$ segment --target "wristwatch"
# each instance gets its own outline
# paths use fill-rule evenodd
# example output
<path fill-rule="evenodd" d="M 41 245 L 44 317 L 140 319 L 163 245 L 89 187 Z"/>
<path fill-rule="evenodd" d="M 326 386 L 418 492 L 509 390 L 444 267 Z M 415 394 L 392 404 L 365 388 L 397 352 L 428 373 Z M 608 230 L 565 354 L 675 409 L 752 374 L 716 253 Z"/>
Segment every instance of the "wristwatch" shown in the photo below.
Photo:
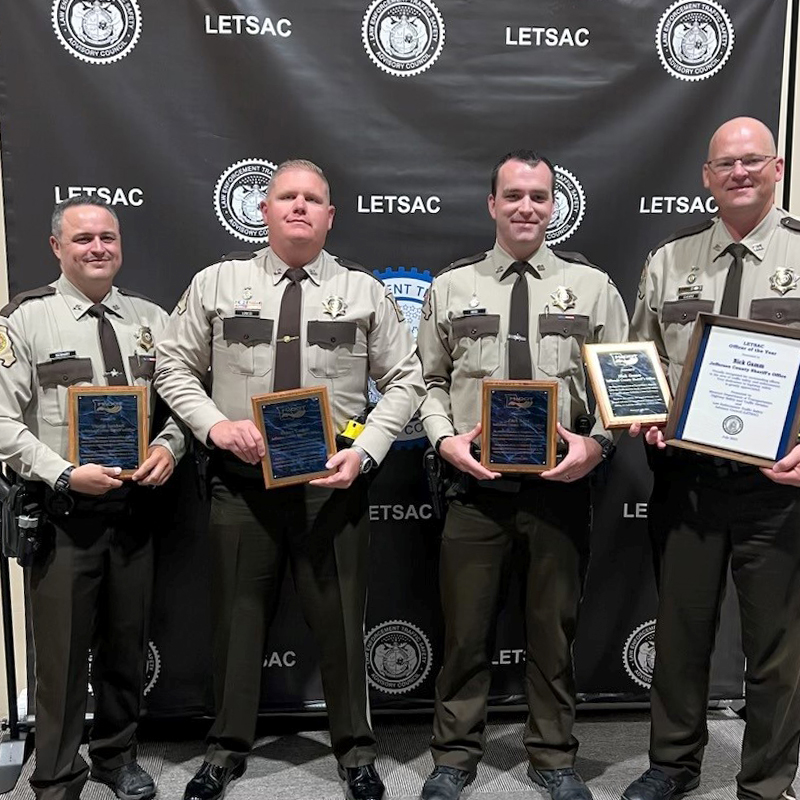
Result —
<path fill-rule="evenodd" d="M 608 438 L 599 434 L 597 434 L 590 437 L 599 443 L 601 447 L 601 456 L 603 461 L 607 462 L 612 459 L 616 451 L 616 445 Z"/>
<path fill-rule="evenodd" d="M 57 479 L 54 485 L 54 491 L 63 493 L 68 492 L 70 487 L 70 477 L 75 468 L 74 466 L 68 466 L 60 475 Z"/>
<path fill-rule="evenodd" d="M 360 474 L 365 474 L 375 467 L 375 463 L 372 457 L 361 447 L 357 445 L 352 445 L 350 449 L 356 452 L 360 459 L 360 468 L 359 470 Z"/>
<path fill-rule="evenodd" d="M 446 434 L 439 437 L 434 445 L 434 449 L 438 456 L 440 452 L 440 448 L 443 441 L 447 438 L 451 438 L 454 434 Z"/>

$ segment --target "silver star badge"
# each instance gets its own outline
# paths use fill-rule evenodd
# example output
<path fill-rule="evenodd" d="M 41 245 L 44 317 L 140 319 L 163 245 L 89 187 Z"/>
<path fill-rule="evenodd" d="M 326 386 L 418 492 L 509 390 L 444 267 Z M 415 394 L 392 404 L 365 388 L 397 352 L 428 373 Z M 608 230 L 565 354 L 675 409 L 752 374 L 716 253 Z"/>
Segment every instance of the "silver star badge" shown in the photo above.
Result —
<path fill-rule="evenodd" d="M 151 328 L 147 326 L 141 326 L 137 335 L 137 345 L 147 352 L 153 349 L 154 345 L 154 341 Z"/>
<path fill-rule="evenodd" d="M 577 297 L 571 289 L 560 285 L 550 296 L 552 302 L 554 306 L 565 312 L 575 307 L 577 299 Z"/>
<path fill-rule="evenodd" d="M 770 278 L 770 288 L 782 296 L 797 287 L 800 277 L 796 276 L 794 272 L 791 268 L 783 267 L 778 267 Z"/>
<path fill-rule="evenodd" d="M 330 296 L 324 300 L 322 305 L 324 312 L 334 318 L 344 315 L 347 308 L 347 305 L 343 298 L 336 296 Z"/>

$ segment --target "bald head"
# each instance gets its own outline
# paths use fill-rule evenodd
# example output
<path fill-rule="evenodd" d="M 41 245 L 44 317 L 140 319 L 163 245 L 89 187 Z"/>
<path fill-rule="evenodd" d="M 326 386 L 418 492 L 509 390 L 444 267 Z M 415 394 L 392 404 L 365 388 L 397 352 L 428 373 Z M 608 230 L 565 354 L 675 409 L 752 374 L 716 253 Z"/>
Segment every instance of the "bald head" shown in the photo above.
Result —
<path fill-rule="evenodd" d="M 709 143 L 708 160 L 735 154 L 731 152 L 723 152 L 726 148 L 730 148 L 744 142 L 755 144 L 759 147 L 754 152 L 766 155 L 774 155 L 776 151 L 775 139 L 769 128 L 759 120 L 749 117 L 737 117 L 724 123 L 715 131 Z"/>
<path fill-rule="evenodd" d="M 774 204 L 775 184 L 782 179 L 784 163 L 782 158 L 777 157 L 774 137 L 769 129 L 759 120 L 748 117 L 738 117 L 726 122 L 717 129 L 709 143 L 708 160 L 703 166 L 703 182 L 714 198 L 719 209 L 719 215 L 736 241 L 741 240 L 765 218 Z"/>

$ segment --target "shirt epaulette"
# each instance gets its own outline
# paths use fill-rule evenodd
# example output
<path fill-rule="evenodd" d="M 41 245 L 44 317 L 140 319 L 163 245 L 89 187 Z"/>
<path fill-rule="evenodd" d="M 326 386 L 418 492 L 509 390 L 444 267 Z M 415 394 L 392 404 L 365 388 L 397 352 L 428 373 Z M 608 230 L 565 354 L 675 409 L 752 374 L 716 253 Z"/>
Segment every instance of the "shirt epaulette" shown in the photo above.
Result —
<path fill-rule="evenodd" d="M 800 232 L 800 220 L 794 218 L 789 216 L 781 218 L 780 224 L 784 227 L 795 232 Z"/>
<path fill-rule="evenodd" d="M 14 298 L 0 310 L 0 316 L 8 317 L 27 300 L 35 299 L 53 295 L 57 292 L 54 287 L 50 285 L 46 285 L 34 289 L 21 292 L 14 296 Z"/>
<path fill-rule="evenodd" d="M 560 259 L 572 263 L 576 263 L 596 269 L 602 272 L 605 271 L 588 260 L 583 254 L 575 251 L 559 251 L 553 250 L 553 254 Z"/>
<path fill-rule="evenodd" d="M 714 223 L 714 218 L 710 218 L 700 223 L 680 229 L 656 245 L 650 253 L 651 257 L 657 251 L 666 245 L 677 240 L 701 233 L 711 227 Z"/>
<path fill-rule="evenodd" d="M 437 276 L 449 271 L 455 269 L 477 263 L 487 257 L 487 252 L 484 251 L 479 253 L 456 260 L 440 271 Z"/>
<path fill-rule="evenodd" d="M 153 304 L 157 305 L 154 300 L 145 295 L 135 291 L 120 287 L 116 287 L 119 293 L 125 296 L 133 297 L 144 300 Z"/>
<path fill-rule="evenodd" d="M 363 272 L 369 275 L 380 283 L 382 283 L 378 277 L 374 275 L 372 271 L 360 264 L 338 256 L 334 256 L 334 260 L 343 267 L 350 270 Z"/>
<path fill-rule="evenodd" d="M 221 257 L 220 261 L 244 261 L 253 259 L 256 255 L 256 253 L 252 251 L 233 251 L 226 254 Z"/>

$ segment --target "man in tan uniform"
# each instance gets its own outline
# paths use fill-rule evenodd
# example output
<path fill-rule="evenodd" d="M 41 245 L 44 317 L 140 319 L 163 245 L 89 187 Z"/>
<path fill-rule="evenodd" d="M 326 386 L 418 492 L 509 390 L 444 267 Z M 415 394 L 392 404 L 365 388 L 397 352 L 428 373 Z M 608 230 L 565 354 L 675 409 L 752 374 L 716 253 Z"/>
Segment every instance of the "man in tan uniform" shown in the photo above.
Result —
<path fill-rule="evenodd" d="M 150 385 L 154 369 L 153 347 L 167 322 L 167 314 L 151 300 L 111 285 L 122 261 L 119 225 L 113 210 L 97 198 L 82 196 L 60 203 L 53 213 L 51 245 L 63 273 L 55 283 L 19 294 L 0 313 L 0 459 L 24 479 L 49 512 L 49 523 L 40 533 L 42 543 L 25 575 L 30 600 L 36 663 L 35 769 L 30 783 L 41 800 L 73 800 L 78 797 L 90 771 L 78 751 L 84 727 L 91 647 L 95 710 L 89 748 L 92 779 L 109 784 L 121 800 L 144 800 L 156 792 L 152 778 L 136 763 L 136 732 L 142 695 L 152 572 L 152 544 L 148 524 L 142 516 L 144 491 L 118 478 L 120 468 L 112 464 L 88 464 L 75 467 L 68 461 L 67 392 L 69 385 Z M 147 458 L 133 476 L 133 484 L 156 486 L 165 483 L 185 448 L 184 436 L 171 419 L 150 445 Z M 150 391 L 151 417 L 156 395 Z"/>
<path fill-rule="evenodd" d="M 214 800 L 221 797 L 229 780 L 242 774 L 255 734 L 266 633 L 275 611 L 286 560 L 290 561 L 302 609 L 320 648 L 322 678 L 334 751 L 349 799 L 379 800 L 385 789 L 374 767 L 375 743 L 368 716 L 363 636 L 368 551 L 367 482 L 361 474 L 382 461 L 393 441 L 419 406 L 424 390 L 415 346 L 391 293 L 366 269 L 328 254 L 323 247 L 334 217 L 327 181 L 319 168 L 307 160 L 282 163 L 272 178 L 261 212 L 269 229 L 270 246 L 258 253 L 227 259 L 198 273 L 176 308 L 165 340 L 158 345 L 157 389 L 202 443 L 212 447 L 212 503 L 210 532 L 213 554 L 215 723 L 209 734 L 206 760 L 186 788 L 185 800 Z M 265 451 L 261 436 L 252 419 L 250 397 L 273 390 L 326 385 L 338 433 L 368 405 L 368 377 L 372 377 L 383 395 L 352 448 L 341 450 L 328 461 L 336 474 L 316 481 L 266 491 L 259 462 Z M 210 368 L 210 396 L 205 390 Z"/>
<path fill-rule="evenodd" d="M 431 751 L 436 766 L 423 787 L 422 800 L 454 800 L 473 776 L 483 752 L 487 700 L 490 683 L 490 639 L 497 614 L 503 576 L 513 549 L 526 570 L 526 693 L 530 713 L 524 739 L 530 761 L 529 776 L 556 800 L 590 800 L 591 794 L 573 767 L 578 744 L 572 733 L 575 705 L 572 647 L 589 551 L 590 519 L 590 472 L 614 451 L 609 434 L 589 413 L 581 348 L 585 342 L 621 342 L 627 339 L 627 312 L 609 276 L 577 254 L 553 252 L 545 243 L 545 232 L 553 211 L 554 171 L 548 160 L 532 151 L 522 150 L 506 155 L 495 168 L 487 207 L 496 224 L 496 243 L 492 250 L 458 261 L 435 277 L 424 306 L 417 340 L 428 394 L 420 410 L 425 430 L 441 457 L 468 476 L 468 490 L 450 504 L 443 534 L 440 570 L 441 594 L 446 627 L 444 662 L 436 683 L 436 710 Z M 482 379 L 548 379 L 558 381 L 558 425 L 563 461 L 540 477 L 508 479 L 483 468 L 470 448 L 480 433 Z"/>
<path fill-rule="evenodd" d="M 659 604 L 655 641 L 656 657 L 651 694 L 650 768 L 624 791 L 626 800 L 669 800 L 698 786 L 704 747 L 708 739 L 706 720 L 710 662 L 729 563 L 740 600 L 743 648 L 747 661 L 745 680 L 747 715 L 737 793 L 742 800 L 793 797 L 791 786 L 797 770 L 800 739 L 800 534 L 800 446 L 769 470 L 666 446 L 659 428 L 647 431 L 648 455 L 655 477 L 647 516 L 658 566 Z M 697 313 L 716 313 L 800 327 L 800 222 L 774 205 L 775 185 L 783 176 L 783 159 L 777 156 L 773 136 L 761 121 L 738 117 L 722 125 L 712 137 L 702 177 L 720 209 L 717 217 L 674 234 L 650 253 L 643 272 L 632 324 L 632 339 L 655 341 L 674 393 L 678 385 Z"/>

